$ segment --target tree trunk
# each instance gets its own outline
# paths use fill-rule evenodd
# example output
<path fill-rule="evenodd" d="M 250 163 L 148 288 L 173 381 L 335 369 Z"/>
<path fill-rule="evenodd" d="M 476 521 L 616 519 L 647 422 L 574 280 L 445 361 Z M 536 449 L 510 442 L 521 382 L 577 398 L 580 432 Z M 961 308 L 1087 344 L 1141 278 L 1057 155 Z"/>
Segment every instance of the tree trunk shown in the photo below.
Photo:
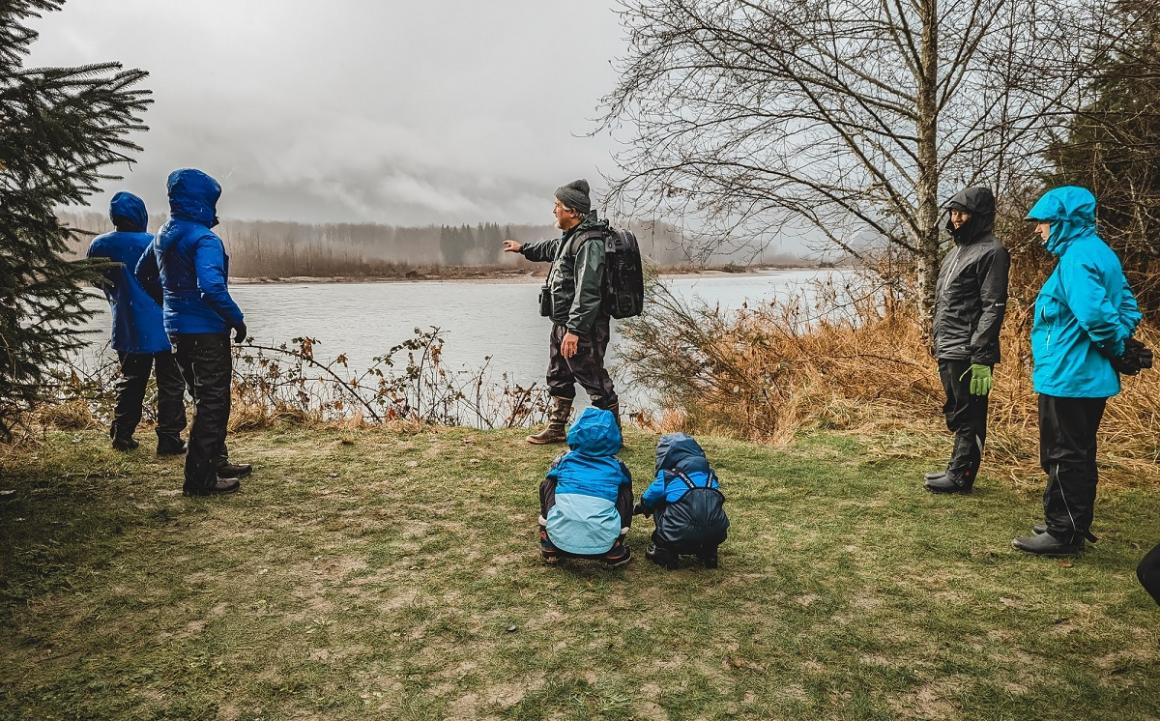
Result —
<path fill-rule="evenodd" d="M 937 103 L 938 63 L 937 32 L 938 0 L 922 0 L 921 64 L 918 82 L 918 116 L 917 131 L 918 179 L 916 188 L 918 239 L 918 309 L 924 337 L 929 337 L 932 327 L 935 298 L 935 286 L 939 271 L 939 207 L 938 203 L 939 177 L 937 145 Z"/>

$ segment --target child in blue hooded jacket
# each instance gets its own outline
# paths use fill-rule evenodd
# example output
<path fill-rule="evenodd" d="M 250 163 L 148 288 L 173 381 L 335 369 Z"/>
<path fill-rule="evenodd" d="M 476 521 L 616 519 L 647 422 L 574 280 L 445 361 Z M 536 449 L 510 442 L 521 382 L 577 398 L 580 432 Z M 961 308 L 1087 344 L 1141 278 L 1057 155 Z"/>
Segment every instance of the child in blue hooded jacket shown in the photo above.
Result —
<path fill-rule="evenodd" d="M 540 488 L 541 513 L 539 519 L 539 533 L 541 554 L 547 563 L 556 563 L 561 556 L 599 559 L 613 567 L 624 566 L 632 555 L 623 541 L 631 523 L 633 496 L 631 475 L 627 467 L 616 456 L 622 445 L 621 433 L 612 412 L 591 407 L 585 410 L 568 431 L 567 440 L 570 450 L 552 463 Z"/>
<path fill-rule="evenodd" d="M 705 452 L 693 438 L 683 433 L 663 435 L 656 450 L 656 477 L 645 492 L 634 512 L 655 516 L 655 528 L 646 557 L 658 564 L 671 569 L 677 567 L 680 555 L 696 555 L 707 568 L 716 568 L 718 564 L 718 546 L 726 539 L 729 522 L 723 507 L 724 497 L 719 488 L 719 482 L 707 459 Z"/>

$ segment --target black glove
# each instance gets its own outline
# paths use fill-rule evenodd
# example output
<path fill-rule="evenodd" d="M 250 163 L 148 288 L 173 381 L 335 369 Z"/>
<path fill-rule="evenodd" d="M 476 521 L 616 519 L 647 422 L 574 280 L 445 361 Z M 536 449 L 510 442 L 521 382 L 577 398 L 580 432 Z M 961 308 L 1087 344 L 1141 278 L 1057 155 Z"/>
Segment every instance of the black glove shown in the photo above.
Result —
<path fill-rule="evenodd" d="M 1125 343 L 1125 348 L 1122 356 L 1112 359 L 1113 367 L 1119 374 L 1135 376 L 1143 369 L 1149 369 L 1153 367 L 1153 352 L 1139 341 L 1130 337 Z"/>
<path fill-rule="evenodd" d="M 246 339 L 248 335 L 246 325 L 242 323 L 234 327 L 235 332 L 234 341 L 237 344 L 242 344 Z"/>

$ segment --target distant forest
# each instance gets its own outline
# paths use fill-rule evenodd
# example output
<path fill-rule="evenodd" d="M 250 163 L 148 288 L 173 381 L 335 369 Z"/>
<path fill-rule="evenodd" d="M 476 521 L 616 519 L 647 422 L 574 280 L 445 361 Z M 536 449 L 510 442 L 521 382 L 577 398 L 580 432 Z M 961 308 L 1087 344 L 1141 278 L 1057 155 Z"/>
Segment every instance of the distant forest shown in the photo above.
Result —
<path fill-rule="evenodd" d="M 268 278 L 305 277 L 402 277 L 422 275 L 457 274 L 455 270 L 545 270 L 517 255 L 502 253 L 502 240 L 511 239 L 528 242 L 557 237 L 560 231 L 548 225 L 505 225 L 482 223 L 475 225 L 407 227 L 376 224 L 306 224 L 292 222 L 225 220 L 215 229 L 224 240 L 230 259 L 230 275 L 237 277 Z M 643 254 L 657 266 L 671 268 L 694 266 L 685 253 L 682 233 L 668 224 L 635 222 L 628 227 L 636 234 Z M 90 233 L 102 233 L 112 229 L 108 217 L 92 211 L 63 211 L 58 214 L 68 226 Z M 770 264 L 801 264 L 797 257 L 764 255 L 763 262 Z M 155 232 L 165 220 L 165 215 L 151 216 L 150 230 Z M 80 238 L 74 252 L 82 255 L 89 240 Z"/>

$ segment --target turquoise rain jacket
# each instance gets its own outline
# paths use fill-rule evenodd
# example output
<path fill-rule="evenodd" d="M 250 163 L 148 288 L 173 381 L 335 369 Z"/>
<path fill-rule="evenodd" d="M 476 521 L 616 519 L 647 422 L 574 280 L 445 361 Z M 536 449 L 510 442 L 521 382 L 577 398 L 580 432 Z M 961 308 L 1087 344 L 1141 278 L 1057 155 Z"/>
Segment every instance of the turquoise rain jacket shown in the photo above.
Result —
<path fill-rule="evenodd" d="M 1034 366 L 1033 383 L 1036 392 L 1057 397 L 1087 398 L 1111 397 L 1120 391 L 1120 380 L 1109 359 L 1123 354 L 1125 341 L 1132 335 L 1141 318 L 1137 303 L 1130 289 L 1117 254 L 1096 234 L 1096 198 L 1083 187 L 1066 186 L 1052 189 L 1037 201 L 1027 215 L 1027 220 L 1050 223 L 1051 232 L 1045 248 L 1060 259 L 1036 298 L 1034 319 L 1031 335 Z"/>
<path fill-rule="evenodd" d="M 608 552 L 623 531 L 616 503 L 620 487 L 627 484 L 631 493 L 631 476 L 626 466 L 615 455 L 621 447 L 621 434 L 610 411 L 588 407 L 568 431 L 567 441 L 571 450 L 555 461 L 546 476 L 556 481 L 555 504 L 549 509 L 545 524 L 548 537 L 557 548 L 572 554 L 593 555 Z"/>
<path fill-rule="evenodd" d="M 135 273 L 144 287 L 156 296 L 164 296 L 164 325 L 170 334 L 224 334 L 243 324 L 243 313 L 230 295 L 228 288 L 228 260 L 222 240 L 210 229 L 217 224 L 216 205 L 221 193 L 221 186 L 204 172 L 194 169 L 179 169 L 170 174 L 167 183 L 171 218 L 161 229 L 153 245 L 153 252 L 143 256 Z"/>
<path fill-rule="evenodd" d="M 169 352 L 171 348 L 162 320 L 162 308 L 145 290 L 137 280 L 133 272 L 143 254 L 150 248 L 154 236 L 146 232 L 148 217 L 145 203 L 137 196 L 124 191 L 114 194 L 110 204 L 110 218 L 117 230 L 94 238 L 87 251 L 87 257 L 111 260 L 120 265 L 103 271 L 106 281 L 103 289 L 111 307 L 112 321 L 111 346 L 118 352 L 145 354 Z"/>

